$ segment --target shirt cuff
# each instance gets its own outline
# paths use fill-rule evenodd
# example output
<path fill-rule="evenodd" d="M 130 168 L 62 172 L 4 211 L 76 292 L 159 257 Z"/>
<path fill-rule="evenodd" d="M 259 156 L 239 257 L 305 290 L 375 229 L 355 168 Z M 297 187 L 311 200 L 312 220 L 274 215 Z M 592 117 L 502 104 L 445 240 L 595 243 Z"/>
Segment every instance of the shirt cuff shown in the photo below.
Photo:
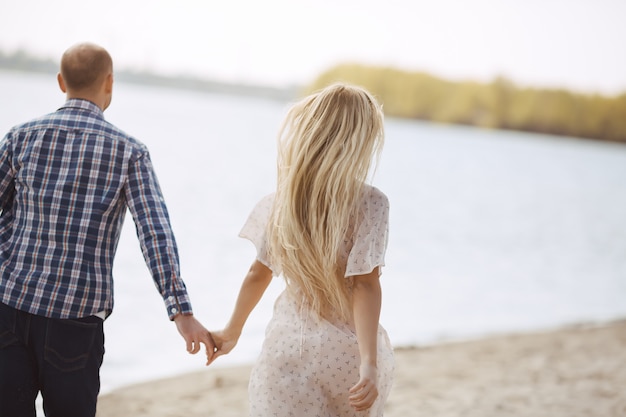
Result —
<path fill-rule="evenodd" d="M 170 294 L 165 297 L 164 300 L 168 316 L 170 320 L 173 320 L 175 316 L 179 314 L 188 315 L 192 314 L 192 309 L 190 301 L 188 295 L 184 294 Z"/>

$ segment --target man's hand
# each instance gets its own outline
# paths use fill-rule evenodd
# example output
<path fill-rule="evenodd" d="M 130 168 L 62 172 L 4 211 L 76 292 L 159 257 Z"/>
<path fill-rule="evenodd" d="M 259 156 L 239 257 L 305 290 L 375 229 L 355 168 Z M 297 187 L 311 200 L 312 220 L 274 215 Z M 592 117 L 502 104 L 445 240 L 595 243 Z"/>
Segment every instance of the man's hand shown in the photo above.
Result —
<path fill-rule="evenodd" d="M 186 342 L 186 348 L 189 353 L 194 354 L 200 351 L 201 345 L 202 342 L 205 346 L 208 357 L 210 353 L 215 352 L 215 344 L 208 330 L 192 315 L 185 315 L 179 314 L 173 318 L 179 332 Z"/>

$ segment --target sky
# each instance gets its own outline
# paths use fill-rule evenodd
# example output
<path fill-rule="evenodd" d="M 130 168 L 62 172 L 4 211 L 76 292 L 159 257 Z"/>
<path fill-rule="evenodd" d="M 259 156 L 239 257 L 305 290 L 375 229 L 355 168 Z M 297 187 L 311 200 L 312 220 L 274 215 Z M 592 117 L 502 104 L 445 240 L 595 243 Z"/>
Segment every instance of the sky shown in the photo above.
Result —
<path fill-rule="evenodd" d="M 424 71 L 447 79 L 487 81 L 502 75 L 523 86 L 564 88 L 612 95 L 626 91 L 626 0 L 233 0 L 109 0 L 102 2 L 79 0 L 0 0 L 0 50 L 11 53 L 19 48 L 56 61 L 67 47 L 82 41 L 95 42 L 107 48 L 113 57 L 116 69 L 148 70 L 166 75 L 190 75 L 209 79 L 280 86 L 310 82 L 320 73 L 337 64 L 346 62 L 387 66 L 410 71 Z"/>

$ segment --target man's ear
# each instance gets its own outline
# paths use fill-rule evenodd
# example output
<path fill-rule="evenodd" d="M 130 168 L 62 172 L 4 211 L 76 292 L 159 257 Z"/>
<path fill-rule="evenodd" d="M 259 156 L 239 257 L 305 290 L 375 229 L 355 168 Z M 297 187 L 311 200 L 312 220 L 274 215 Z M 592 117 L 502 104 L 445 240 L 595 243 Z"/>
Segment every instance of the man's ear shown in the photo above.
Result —
<path fill-rule="evenodd" d="M 64 81 L 62 76 L 60 72 L 57 75 L 57 80 L 60 88 L 63 93 L 67 93 L 67 89 Z"/>
<path fill-rule="evenodd" d="M 111 94 L 113 89 L 113 75 L 112 73 L 108 73 L 108 74 L 105 81 L 105 91 L 107 94 Z"/>

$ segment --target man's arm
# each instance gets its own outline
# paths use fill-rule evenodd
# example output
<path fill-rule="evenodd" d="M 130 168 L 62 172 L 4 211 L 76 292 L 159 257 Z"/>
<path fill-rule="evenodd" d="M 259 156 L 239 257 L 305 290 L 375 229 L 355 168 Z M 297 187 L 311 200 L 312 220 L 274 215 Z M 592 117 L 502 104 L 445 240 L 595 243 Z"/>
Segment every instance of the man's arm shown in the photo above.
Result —
<path fill-rule="evenodd" d="M 178 330 L 185 340 L 188 352 L 196 354 L 200 349 L 200 343 L 204 343 L 207 351 L 212 353 L 214 349 L 214 344 L 209 332 L 193 315 L 191 304 L 185 285 L 180 275 L 179 259 L 177 247 L 166 206 L 149 156 L 147 152 L 130 162 L 129 177 L 126 189 L 126 197 L 128 206 L 134 221 L 143 255 L 155 283 L 165 303 L 169 318 L 175 322 Z"/>
<path fill-rule="evenodd" d="M 165 303 L 169 317 L 172 321 L 178 314 L 188 315 L 192 313 L 191 305 L 184 282 L 180 276 L 179 258 L 177 246 L 164 199 L 147 151 L 135 160 L 131 160 L 130 165 L 128 183 L 126 187 L 126 197 L 128 206 L 137 230 L 137 234 L 143 255 L 152 277 Z"/>
<path fill-rule="evenodd" d="M 0 143 L 0 212 L 4 212 L 9 206 L 12 200 L 14 188 L 14 175 L 11 162 L 10 139 L 10 134 L 9 132 Z"/>

